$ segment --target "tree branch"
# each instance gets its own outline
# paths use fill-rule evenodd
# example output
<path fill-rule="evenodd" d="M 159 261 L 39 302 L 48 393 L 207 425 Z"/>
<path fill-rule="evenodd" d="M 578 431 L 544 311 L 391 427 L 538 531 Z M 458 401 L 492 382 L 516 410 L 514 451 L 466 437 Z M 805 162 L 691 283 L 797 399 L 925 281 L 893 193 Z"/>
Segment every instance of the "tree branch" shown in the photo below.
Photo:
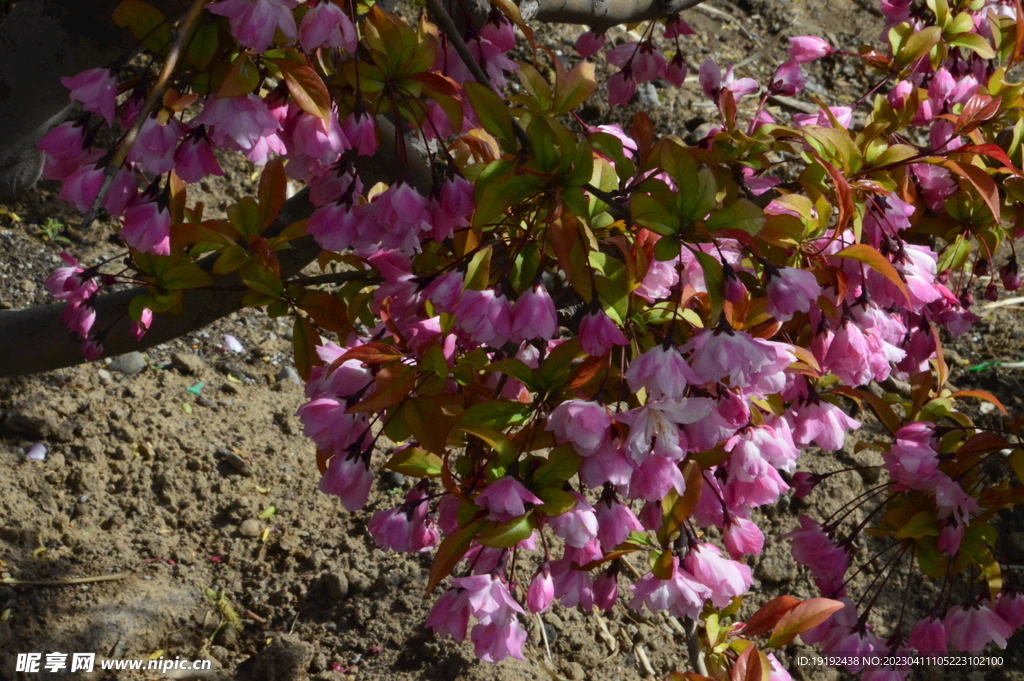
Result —
<path fill-rule="evenodd" d="M 547 23 L 564 23 L 589 25 L 595 31 L 602 32 L 616 25 L 663 18 L 701 4 L 704 0 L 521 0 L 520 5 L 525 20 L 535 19 Z"/>

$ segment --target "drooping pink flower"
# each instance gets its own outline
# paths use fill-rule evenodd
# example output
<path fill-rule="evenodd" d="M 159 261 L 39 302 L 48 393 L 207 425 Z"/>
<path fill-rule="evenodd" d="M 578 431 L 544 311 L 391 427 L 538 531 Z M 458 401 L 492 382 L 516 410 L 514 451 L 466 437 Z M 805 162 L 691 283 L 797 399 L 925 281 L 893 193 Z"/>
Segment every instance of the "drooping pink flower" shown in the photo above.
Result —
<path fill-rule="evenodd" d="M 554 533 L 564 539 L 569 546 L 577 548 L 583 548 L 593 539 L 597 537 L 598 523 L 594 509 L 586 499 L 577 493 L 571 492 L 572 496 L 576 498 L 577 503 L 572 509 L 558 516 L 547 516 L 546 521 Z"/>
<path fill-rule="evenodd" d="M 534 339 L 549 340 L 555 336 L 558 330 L 557 314 L 554 303 L 546 289 L 543 285 L 538 283 L 524 291 L 515 302 L 512 315 L 511 331 L 512 341 L 517 342 Z"/>
<path fill-rule="evenodd" d="M 824 400 L 806 402 L 796 410 L 791 417 L 794 441 L 800 447 L 806 446 L 813 442 L 823 449 L 830 450 L 840 450 L 844 444 L 846 431 L 859 428 L 860 422 L 851 418 L 838 407 Z"/>
<path fill-rule="evenodd" d="M 596 309 L 588 314 L 581 320 L 579 328 L 579 339 L 582 350 L 591 356 L 598 357 L 605 355 L 614 345 L 627 345 L 629 342 L 617 325 L 601 309 Z"/>
<path fill-rule="evenodd" d="M 341 121 L 341 128 L 351 147 L 357 150 L 359 156 L 373 156 L 376 152 L 378 147 L 377 128 L 375 119 L 367 113 L 361 112 L 354 112 Z"/>
<path fill-rule="evenodd" d="M 696 34 L 694 30 L 678 13 L 672 15 L 665 20 L 665 30 L 664 37 L 669 40 L 673 39 L 680 36 L 687 36 Z"/>
<path fill-rule="evenodd" d="M 208 98 L 201 113 L 192 120 L 192 124 L 202 124 L 209 127 L 208 137 L 216 147 L 231 148 L 246 151 L 253 149 L 261 138 L 280 129 L 282 124 L 271 112 L 266 103 L 254 94 L 249 94 L 243 97 L 220 98 L 212 97 Z M 247 4 L 248 0 L 236 0 Z"/>
<path fill-rule="evenodd" d="M 61 83 L 71 90 L 70 96 L 72 100 L 81 102 L 85 110 L 102 116 L 112 126 L 115 121 L 115 114 L 117 90 L 118 86 L 116 72 L 107 68 L 94 68 L 82 72 L 72 77 L 61 77 Z"/>
<path fill-rule="evenodd" d="M 719 66 L 711 59 L 703 61 L 699 69 L 698 79 L 706 96 L 710 99 L 717 101 L 722 89 L 728 89 L 733 93 L 737 100 L 743 96 L 757 92 L 759 87 L 756 81 L 751 78 L 736 79 L 733 72 L 733 67 L 730 65 L 723 74 Z"/>
<path fill-rule="evenodd" d="M 426 621 L 424 626 L 432 628 L 436 634 L 441 635 L 447 634 L 457 641 L 462 642 L 466 637 L 471 610 L 467 591 L 453 588 L 445 592 L 435 603 Z"/>
<path fill-rule="evenodd" d="M 677 87 L 681 87 L 685 81 L 688 72 L 688 68 L 682 54 L 678 52 L 668 63 L 665 70 L 665 79 Z"/>
<path fill-rule="evenodd" d="M 631 609 L 638 610 L 645 605 L 651 612 L 667 611 L 672 615 L 680 617 L 698 618 L 706 600 L 712 597 L 712 592 L 708 587 L 698 581 L 685 568 L 680 568 L 678 558 L 673 558 L 671 577 L 666 580 L 659 579 L 652 573 L 647 574 L 630 587 L 634 595 L 629 605 Z"/>
<path fill-rule="evenodd" d="M 178 147 L 174 154 L 175 172 L 185 183 L 196 183 L 208 175 L 223 176 L 224 172 L 213 153 L 210 143 L 205 134 L 205 127 L 201 126 L 197 130 L 187 136 Z"/>
<path fill-rule="evenodd" d="M 771 93 L 783 96 L 793 96 L 802 91 L 806 83 L 806 79 L 803 74 L 799 62 L 791 60 L 778 67 L 775 72 L 769 85 L 769 90 Z"/>
<path fill-rule="evenodd" d="M 792 267 L 770 268 L 767 287 L 768 305 L 767 312 L 781 322 L 788 321 L 797 312 L 807 312 L 821 293 L 821 288 L 812 272 Z"/>
<path fill-rule="evenodd" d="M 55 299 L 63 301 L 85 300 L 98 290 L 98 284 L 95 278 L 82 275 L 87 271 L 72 256 L 65 252 L 61 252 L 60 256 L 66 266 L 54 270 L 45 282 L 45 286 L 48 291 Z"/>
<path fill-rule="evenodd" d="M 142 311 L 139 321 L 132 321 L 130 327 L 130 331 L 133 338 L 137 341 L 141 341 L 147 332 L 152 323 L 153 317 L 153 313 L 151 309 L 147 307 Z"/>
<path fill-rule="evenodd" d="M 480 659 L 490 662 L 498 662 L 510 656 L 516 659 L 524 660 L 522 649 L 527 637 L 527 633 L 518 620 L 514 619 L 504 624 L 491 622 L 474 626 L 471 635 L 475 653 Z"/>
<path fill-rule="evenodd" d="M 170 251 L 170 212 L 156 200 L 148 200 L 143 194 L 138 201 L 134 201 L 126 210 L 123 219 L 123 226 L 118 235 L 131 248 L 141 252 L 168 255 Z"/>
<path fill-rule="evenodd" d="M 689 363 L 701 381 L 720 381 L 729 376 L 731 385 L 738 387 L 744 387 L 750 384 L 762 370 L 777 363 L 780 358 L 771 342 L 758 338 L 754 338 L 742 331 L 736 331 L 726 324 L 714 329 L 702 329 L 686 345 L 694 350 Z"/>
<path fill-rule="evenodd" d="M 594 605 L 604 611 L 609 611 L 613 609 L 618 599 L 618 595 L 619 591 L 618 586 L 617 570 L 614 568 L 608 568 L 597 577 L 594 581 L 593 589 L 594 597 Z"/>
<path fill-rule="evenodd" d="M 95 322 L 96 316 L 96 310 L 88 301 L 78 300 L 71 300 L 61 312 L 60 317 L 62 324 L 74 335 L 83 339 L 88 338 L 91 329 Z"/>
<path fill-rule="evenodd" d="M 86 360 L 91 362 L 97 360 L 103 355 L 104 349 L 103 343 L 97 338 L 91 337 L 83 340 L 81 346 L 82 353 Z"/>
<path fill-rule="evenodd" d="M 649 398 L 653 400 L 664 399 L 677 400 L 683 397 L 688 384 L 703 382 L 685 360 L 676 346 L 672 345 L 659 344 L 631 361 L 625 375 L 631 389 L 635 392 L 643 388 L 647 391 Z"/>
<path fill-rule="evenodd" d="M 285 37 L 292 41 L 296 39 L 296 26 L 293 11 L 299 0 L 222 0 L 206 7 L 211 13 L 228 17 L 231 34 L 242 44 L 251 48 L 258 53 L 266 52 L 274 39 L 275 32 L 279 29 Z"/>
<path fill-rule="evenodd" d="M 398 552 L 411 553 L 429 551 L 439 543 L 439 531 L 435 523 L 427 518 L 427 488 L 421 484 L 413 487 L 407 495 L 404 503 L 400 507 L 375 512 L 367 526 L 378 545 Z"/>
<path fill-rule="evenodd" d="M 1006 640 L 1012 636 L 1013 628 L 1010 624 L 984 604 L 953 606 L 947 613 L 943 622 L 946 632 L 948 642 L 954 650 L 976 654 L 982 652 L 988 643 L 993 642 L 1000 648 L 1006 648 Z"/>
<path fill-rule="evenodd" d="M 554 587 L 549 563 L 545 562 L 533 577 L 527 592 L 527 608 L 534 614 L 546 612 L 549 608 L 554 596 Z"/>
<path fill-rule="evenodd" d="M 849 554 L 832 540 L 817 522 L 805 515 L 800 515 L 800 528 L 784 535 L 792 541 L 791 553 L 798 563 L 808 566 L 816 584 L 821 592 L 828 597 L 841 596 L 845 594 L 844 577 L 849 564 Z"/>
<path fill-rule="evenodd" d="M 730 515 L 725 521 L 723 532 L 723 541 L 731 557 L 737 561 L 743 554 L 759 554 L 763 548 L 764 540 L 764 535 L 755 523 L 747 519 Z"/>
<path fill-rule="evenodd" d="M 457 325 L 473 341 L 494 347 L 499 347 L 509 340 L 511 333 L 512 308 L 507 298 L 491 289 L 486 289 L 481 291 L 473 290 L 464 291 L 454 311 Z"/>
<path fill-rule="evenodd" d="M 596 505 L 596 513 L 598 525 L 598 537 L 602 549 L 606 554 L 627 539 L 631 531 L 643 532 L 643 527 L 631 509 L 616 499 L 602 500 Z"/>
<path fill-rule="evenodd" d="M 577 569 L 569 557 L 551 562 L 551 570 L 555 597 L 559 599 L 563 606 L 571 608 L 579 605 L 585 610 L 590 610 L 594 602 L 593 582 L 589 572 Z"/>
<path fill-rule="evenodd" d="M 572 443 L 581 456 L 587 456 L 595 452 L 608 438 L 612 419 L 606 407 L 594 401 L 566 400 L 560 404 L 551 412 L 545 429 L 553 431 L 560 441 Z"/>
<path fill-rule="evenodd" d="M 1004 590 L 999 596 L 994 611 L 998 615 L 1010 625 L 1014 630 L 1024 625 L 1024 594 Z"/>
<path fill-rule="evenodd" d="M 351 53 L 355 52 L 358 38 L 354 25 L 343 9 L 329 0 L 321 0 L 313 3 L 304 16 L 298 30 L 299 44 L 307 54 L 320 47 L 340 47 Z"/>
<path fill-rule="evenodd" d="M 505 523 L 526 513 L 525 503 L 537 505 L 544 504 L 541 500 L 513 477 L 505 476 L 496 481 L 489 484 L 474 500 L 475 504 L 488 512 L 488 519 Z"/>
<path fill-rule="evenodd" d="M 169 119 L 163 125 L 159 122 L 155 112 L 146 119 L 128 153 L 127 158 L 129 162 L 136 163 L 153 175 L 159 175 L 169 172 L 175 165 L 175 152 L 179 140 L 188 130 L 182 124 L 173 119 Z"/>
<path fill-rule="evenodd" d="M 724 608 L 736 597 L 746 592 L 752 583 L 752 575 L 749 567 L 742 563 L 722 557 L 720 549 L 712 544 L 704 543 L 692 546 L 684 559 L 683 564 L 696 580 L 711 589 L 711 601 L 716 607 Z"/>
<path fill-rule="evenodd" d="M 338 451 L 328 462 L 327 470 L 322 477 L 318 486 L 321 492 L 334 495 L 339 497 L 343 506 L 350 512 L 362 509 L 366 504 L 374 477 L 369 467 L 369 457 L 362 455 L 357 451 L 353 453 Z"/>
<path fill-rule="evenodd" d="M 594 55 L 604 47 L 606 40 L 606 33 L 596 33 L 592 31 L 587 31 L 580 35 L 575 44 L 575 48 L 581 57 L 586 59 Z"/>
<path fill-rule="evenodd" d="M 820 111 L 816 114 L 795 114 L 793 117 L 794 124 L 800 127 L 811 125 L 815 125 L 823 127 L 832 127 L 832 121 L 824 111 Z M 829 107 L 829 111 L 835 118 L 841 127 L 847 128 L 852 124 L 852 107 L 838 107 Z"/>
<path fill-rule="evenodd" d="M 37 148 L 45 152 L 46 157 L 42 176 L 46 179 L 64 181 L 73 173 L 88 162 L 95 163 L 102 155 L 101 150 L 94 150 L 86 147 L 86 128 L 82 121 L 68 121 L 54 128 L 41 138 L 37 144 Z"/>
<path fill-rule="evenodd" d="M 918 621 L 911 630 L 907 643 L 919 653 L 925 655 L 944 655 L 947 651 L 947 643 L 945 627 L 941 619 L 933 618 L 929 616 Z"/>
<path fill-rule="evenodd" d="M 820 38 L 812 36 L 789 37 L 790 46 L 789 51 L 790 58 L 799 63 L 806 63 L 832 54 L 836 51 L 828 42 Z"/>
<path fill-rule="evenodd" d="M 654 501 L 662 499 L 672 488 L 680 495 L 685 493 L 686 485 L 677 461 L 657 454 L 652 454 L 645 459 L 642 464 L 634 468 L 629 483 L 627 497 L 634 499 L 642 499 L 646 501 Z"/>
<path fill-rule="evenodd" d="M 632 98 L 636 91 L 637 81 L 633 78 L 631 70 L 626 70 L 617 72 L 608 79 L 609 101 L 609 106 L 626 106 Z"/>

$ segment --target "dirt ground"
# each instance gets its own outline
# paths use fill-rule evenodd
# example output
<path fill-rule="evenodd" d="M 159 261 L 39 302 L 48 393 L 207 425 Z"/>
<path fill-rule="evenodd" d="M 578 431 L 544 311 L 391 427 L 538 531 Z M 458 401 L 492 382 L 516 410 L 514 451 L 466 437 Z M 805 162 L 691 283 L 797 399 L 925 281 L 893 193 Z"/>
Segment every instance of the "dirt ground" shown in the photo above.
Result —
<path fill-rule="evenodd" d="M 303 396 L 290 362 L 289 326 L 249 310 L 147 353 L 0 383 L 0 577 L 52 582 L 101 577 L 110 581 L 48 586 L 0 586 L 0 679 L 15 679 L 15 655 L 24 652 L 94 652 L 112 658 L 212 659 L 213 671 L 204 676 L 166 675 L 171 678 L 236 678 L 251 681 L 437 679 L 465 681 L 544 679 L 633 680 L 685 669 L 685 642 L 668 620 L 622 608 L 599 617 L 556 606 L 541 618 L 528 618 L 527 660 L 491 664 L 474 659 L 471 646 L 436 637 L 422 626 L 433 599 L 423 593 L 430 557 L 397 555 L 377 549 L 365 528 L 372 511 L 392 506 L 410 483 L 399 475 L 382 475 L 365 512 L 346 514 L 335 498 L 318 493 L 313 448 L 293 415 Z M 692 70 L 706 57 L 738 64 L 738 75 L 764 76 L 783 60 L 787 35 L 816 34 L 850 49 L 877 38 L 881 19 L 863 4 L 825 0 L 717 0 L 688 15 L 698 34 L 685 41 Z M 72 244 L 57 243 L 42 228 L 50 219 L 74 226 L 78 218 L 56 198 L 57 186 L 45 182 L 21 201 L 0 208 L 0 307 L 15 308 L 51 302 L 41 284 L 65 248 L 88 264 L 114 251 L 101 224 L 85 235 L 71 232 Z M 1024 409 L 1024 375 L 1004 368 L 971 373 L 965 368 L 987 360 L 1020 361 L 1024 307 L 1009 305 L 987 312 L 976 330 L 949 346 L 954 384 L 993 390 L 1018 414 Z M 700 136 L 713 111 L 695 98 L 696 82 L 679 89 L 652 87 L 611 120 L 625 121 L 639 109 L 651 114 L 660 133 Z M 762 512 L 765 534 L 776 537 L 794 527 L 799 512 L 824 517 L 877 481 L 877 471 L 836 477 L 806 503 L 786 498 Z M 807 575 L 792 563 L 787 542 L 777 541 L 753 561 L 752 607 L 784 592 L 800 597 L 818 595 Z M 1024 680 L 1024 637 L 1014 638 L 1000 669 L 916 669 L 916 679 Z M 828 101 L 863 87 L 867 77 L 856 68 L 830 59 L 814 71 L 807 89 Z M 203 198 L 214 211 L 252 188 L 252 168 L 233 162 L 224 181 L 207 184 Z M 818 472 L 878 463 L 877 455 L 848 448 L 836 455 L 807 455 L 801 467 Z M 846 677 L 794 663 L 808 648 L 794 643 L 780 656 L 797 679 L 821 681 Z M 571 59 L 579 28 L 549 27 L 538 33 L 543 42 Z M 1005 519 L 1009 563 L 1024 564 L 1024 518 Z M 884 596 L 877 623 L 894 622 L 904 601 L 903 590 Z M 932 587 L 913 588 L 907 607 L 924 607 L 935 594 Z M 607 107 L 595 104 L 581 114 L 588 123 L 609 122 Z M 45 461 L 27 460 L 26 451 L 38 442 L 48 449 Z M 224 333 L 236 335 L 245 350 L 237 354 L 225 349 Z M 856 592 L 877 575 L 871 567 L 852 584 Z M 113 678 L 160 678 L 123 672 Z"/>

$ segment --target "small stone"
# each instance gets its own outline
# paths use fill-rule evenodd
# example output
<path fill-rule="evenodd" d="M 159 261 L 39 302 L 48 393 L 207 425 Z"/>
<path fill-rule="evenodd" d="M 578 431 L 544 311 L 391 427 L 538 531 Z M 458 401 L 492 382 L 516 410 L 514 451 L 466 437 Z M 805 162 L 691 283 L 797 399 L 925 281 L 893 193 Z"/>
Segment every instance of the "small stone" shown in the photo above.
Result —
<path fill-rule="evenodd" d="M 186 353 L 176 353 L 171 354 L 171 367 L 186 375 L 198 375 L 203 371 L 205 364 L 200 358 L 194 355 Z"/>
<path fill-rule="evenodd" d="M 577 662 L 571 662 L 566 666 L 565 671 L 567 678 L 573 681 L 582 681 L 586 676 L 584 668 Z"/>
<path fill-rule="evenodd" d="M 131 352 L 113 358 L 108 366 L 110 370 L 129 375 L 137 374 L 146 368 L 146 361 L 143 355 L 139 352 Z"/>
<path fill-rule="evenodd" d="M 245 476 L 251 476 L 253 473 L 251 466 L 239 455 L 223 447 L 219 447 L 214 453 L 221 458 L 233 468 Z"/>
<path fill-rule="evenodd" d="M 262 534 L 263 527 L 259 520 L 252 519 L 247 519 L 240 524 L 237 531 L 243 536 L 253 538 L 258 537 Z"/>
<path fill-rule="evenodd" d="M 991 412 L 995 409 L 995 405 L 989 402 L 982 402 L 979 406 L 979 412 L 984 415 Z"/>
<path fill-rule="evenodd" d="M 653 84 L 649 82 L 637 85 L 637 93 L 640 104 L 647 109 L 659 108 L 662 104 L 659 98 L 657 90 Z"/>
<path fill-rule="evenodd" d="M 345 572 L 334 572 L 328 574 L 324 577 L 324 581 L 328 594 L 331 599 L 338 600 L 345 598 L 349 591 L 349 582 Z"/>
<path fill-rule="evenodd" d="M 208 398 L 204 396 L 197 397 L 196 403 L 201 406 L 209 408 L 216 406 L 214 402 Z"/>
<path fill-rule="evenodd" d="M 286 382 L 290 381 L 296 385 L 301 386 L 302 382 L 300 377 L 295 369 L 290 366 L 284 366 L 276 375 L 276 379 L 280 382 Z"/>
<path fill-rule="evenodd" d="M 99 369 L 97 373 L 100 381 L 103 385 L 108 386 L 112 384 L 114 380 L 113 376 L 108 370 L 104 369 Z"/>
<path fill-rule="evenodd" d="M 220 386 L 220 390 L 225 393 L 230 394 L 237 394 L 238 390 L 236 386 L 231 383 L 225 383 Z"/>

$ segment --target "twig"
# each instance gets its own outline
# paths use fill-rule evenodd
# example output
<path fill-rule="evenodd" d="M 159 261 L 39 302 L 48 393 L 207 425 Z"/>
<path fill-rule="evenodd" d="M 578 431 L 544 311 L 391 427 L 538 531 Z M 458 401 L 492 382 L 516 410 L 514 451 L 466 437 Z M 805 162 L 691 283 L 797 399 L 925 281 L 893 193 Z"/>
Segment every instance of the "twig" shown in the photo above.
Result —
<path fill-rule="evenodd" d="M 179 25 L 178 33 L 169 51 L 156 81 L 131 126 L 122 139 L 113 157 L 105 168 L 103 182 L 81 224 L 81 231 L 87 230 L 95 219 L 102 203 L 118 171 L 123 164 L 143 125 L 153 111 L 161 101 L 187 41 L 197 23 L 207 0 L 194 0 L 186 16 Z"/>
<path fill-rule="evenodd" d="M 635 648 L 636 655 L 641 664 L 646 676 L 653 677 L 657 675 L 651 664 L 645 650 L 641 645 L 637 645 Z"/>
<path fill-rule="evenodd" d="M 608 212 L 618 219 L 628 220 L 630 216 L 629 210 L 617 202 L 615 196 L 596 187 L 589 183 L 583 185 L 586 191 L 608 205 Z"/>
<path fill-rule="evenodd" d="M 697 622 L 687 616 L 684 627 L 686 634 L 688 654 L 690 659 L 691 664 L 697 673 L 707 677 L 708 673 L 703 651 L 701 650 L 697 634 Z"/>
<path fill-rule="evenodd" d="M 813 115 L 819 113 L 820 109 L 818 106 L 790 97 L 773 95 L 768 98 L 768 102 L 800 112 Z"/>
<path fill-rule="evenodd" d="M 494 87 L 490 79 L 480 65 L 474 59 L 447 9 L 442 5 L 440 0 L 426 0 L 426 3 L 438 26 L 451 42 L 456 51 L 467 66 L 477 82 L 494 91 Z M 531 140 L 516 118 L 512 115 L 510 110 L 509 114 L 515 135 L 523 148 L 530 148 Z"/>
<path fill-rule="evenodd" d="M 12 586 L 65 586 L 122 580 L 130 577 L 132 573 L 121 573 L 117 574 L 78 578 L 73 578 L 54 580 L 23 580 L 12 578 L 6 578 L 0 579 L 0 583 Z"/>

